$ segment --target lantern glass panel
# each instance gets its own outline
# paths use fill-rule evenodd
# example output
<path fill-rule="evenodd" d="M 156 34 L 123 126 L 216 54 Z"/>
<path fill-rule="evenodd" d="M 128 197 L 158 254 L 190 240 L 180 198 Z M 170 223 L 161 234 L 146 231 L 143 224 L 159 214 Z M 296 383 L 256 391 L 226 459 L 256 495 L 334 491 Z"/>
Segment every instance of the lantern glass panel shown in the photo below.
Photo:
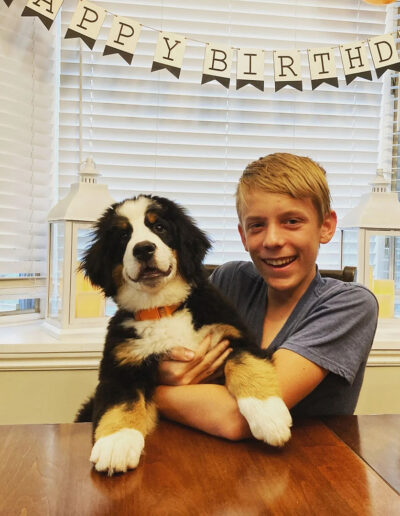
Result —
<path fill-rule="evenodd" d="M 348 266 L 357 267 L 358 265 L 358 237 L 359 231 L 356 229 L 346 229 L 342 231 L 342 267 Z"/>
<path fill-rule="evenodd" d="M 63 271 L 64 265 L 64 254 L 65 250 L 64 246 L 65 238 L 65 227 L 63 222 L 52 222 L 50 225 L 50 249 L 49 268 L 48 291 L 48 317 L 61 320 L 63 306 L 62 305 Z"/>
<path fill-rule="evenodd" d="M 88 278 L 85 278 L 84 273 L 79 269 L 83 256 L 85 250 L 90 244 L 92 237 L 92 227 L 79 227 L 77 231 L 77 243 L 76 260 L 74 264 L 75 268 L 75 318 L 79 319 L 86 318 L 95 318 L 113 315 L 116 308 L 115 303 L 110 299 L 105 299 L 101 290 L 92 285 Z"/>
<path fill-rule="evenodd" d="M 371 235 L 369 239 L 369 281 L 367 286 L 372 290 L 378 299 L 379 307 L 379 314 L 380 318 L 385 318 L 400 317 L 400 237 L 385 235 Z"/>

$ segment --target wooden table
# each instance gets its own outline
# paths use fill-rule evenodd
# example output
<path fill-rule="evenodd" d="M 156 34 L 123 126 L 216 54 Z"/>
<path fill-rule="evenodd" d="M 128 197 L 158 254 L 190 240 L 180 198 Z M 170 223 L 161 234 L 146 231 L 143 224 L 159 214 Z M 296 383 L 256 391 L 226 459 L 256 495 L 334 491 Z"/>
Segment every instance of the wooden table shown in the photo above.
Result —
<path fill-rule="evenodd" d="M 111 477 L 93 471 L 88 459 L 91 447 L 91 424 L 29 425 L 0 426 L 0 515 L 68 515 L 106 515 L 197 516 L 308 515 L 328 516 L 373 515 L 400 515 L 400 415 L 384 416 L 353 416 L 295 422 L 291 441 L 280 451 L 256 441 L 230 442 L 163 420 L 147 441 L 146 452 L 137 470 Z"/>

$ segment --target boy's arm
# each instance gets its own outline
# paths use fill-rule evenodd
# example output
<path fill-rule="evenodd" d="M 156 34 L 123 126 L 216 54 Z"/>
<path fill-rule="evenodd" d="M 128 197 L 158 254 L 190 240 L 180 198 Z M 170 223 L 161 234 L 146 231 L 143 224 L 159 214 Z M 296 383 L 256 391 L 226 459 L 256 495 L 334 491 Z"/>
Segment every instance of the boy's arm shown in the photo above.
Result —
<path fill-rule="evenodd" d="M 293 351 L 282 348 L 276 351 L 273 355 L 273 361 L 280 386 L 282 398 L 289 409 L 294 406 L 314 390 L 325 377 L 328 373 L 328 371 L 311 361 Z"/>
<path fill-rule="evenodd" d="M 246 420 L 240 413 L 235 399 L 224 385 L 212 384 L 193 384 L 180 386 L 167 386 L 161 385 L 156 388 L 155 397 L 156 405 L 163 416 L 174 421 L 196 428 L 212 435 L 232 440 L 238 440 L 250 437 L 251 433 Z"/>
<path fill-rule="evenodd" d="M 168 386 L 162 385 L 156 389 L 156 403 L 161 413 L 169 419 L 194 427 L 211 434 L 233 440 L 237 440 L 252 436 L 246 421 L 239 411 L 236 401 L 224 385 L 208 384 L 195 384 L 191 385 Z M 289 409 L 291 408 L 306 396 L 325 378 L 327 371 L 310 361 L 290 350 L 281 349 L 274 353 L 273 358 L 282 393 L 282 397 Z"/>

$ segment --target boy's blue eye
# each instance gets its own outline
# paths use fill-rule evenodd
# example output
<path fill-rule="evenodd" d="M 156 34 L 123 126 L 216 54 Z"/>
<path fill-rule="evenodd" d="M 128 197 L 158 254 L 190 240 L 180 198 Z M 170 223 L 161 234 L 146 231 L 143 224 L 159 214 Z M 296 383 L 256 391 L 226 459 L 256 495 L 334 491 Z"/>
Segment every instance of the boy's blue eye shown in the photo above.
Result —
<path fill-rule="evenodd" d="M 257 223 L 252 223 L 248 225 L 248 229 L 251 230 L 257 229 L 262 227 L 264 225 L 261 223 L 255 222 Z"/>
<path fill-rule="evenodd" d="M 300 220 L 298 219 L 288 219 L 286 222 L 286 224 L 292 226 L 300 223 Z"/>

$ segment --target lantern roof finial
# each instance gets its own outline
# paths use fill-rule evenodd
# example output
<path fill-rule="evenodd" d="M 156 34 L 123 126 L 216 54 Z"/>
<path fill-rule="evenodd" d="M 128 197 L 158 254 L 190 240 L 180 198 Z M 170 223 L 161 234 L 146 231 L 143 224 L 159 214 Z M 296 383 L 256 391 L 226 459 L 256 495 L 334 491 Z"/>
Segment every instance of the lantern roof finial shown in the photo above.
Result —
<path fill-rule="evenodd" d="M 378 168 L 376 172 L 375 178 L 369 183 L 372 187 L 372 192 L 379 192 L 383 193 L 387 191 L 387 187 L 390 185 L 390 181 L 386 179 L 384 173 L 383 169 Z"/>
<path fill-rule="evenodd" d="M 88 157 L 87 159 L 80 164 L 79 174 L 81 183 L 86 183 L 97 184 L 97 177 L 100 175 L 95 166 L 94 161 L 92 157 Z"/>

